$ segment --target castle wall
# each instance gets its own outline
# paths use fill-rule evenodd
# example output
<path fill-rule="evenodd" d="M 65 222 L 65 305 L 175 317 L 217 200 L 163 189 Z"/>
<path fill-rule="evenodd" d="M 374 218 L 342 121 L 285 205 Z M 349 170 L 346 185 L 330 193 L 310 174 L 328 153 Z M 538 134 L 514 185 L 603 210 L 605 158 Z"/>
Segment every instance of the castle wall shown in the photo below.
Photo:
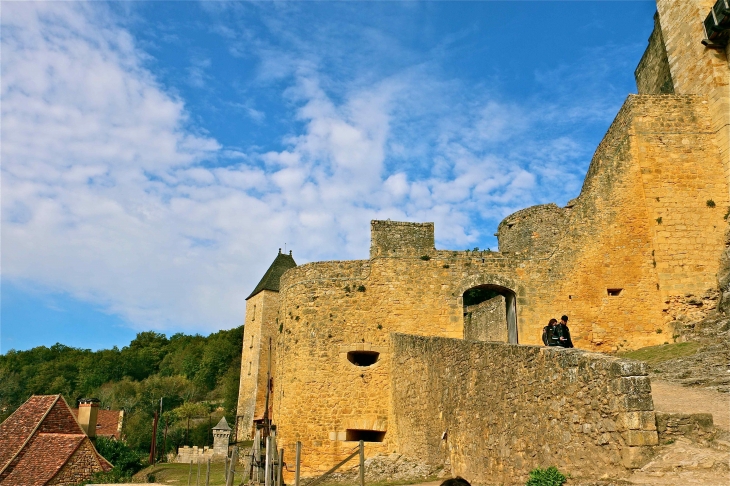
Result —
<path fill-rule="evenodd" d="M 464 326 L 463 338 L 467 340 L 508 342 L 508 338 L 506 314 L 505 298 L 501 295 L 475 305 L 465 307 Z"/>
<path fill-rule="evenodd" d="M 266 395 L 269 358 L 269 338 L 272 337 L 272 351 L 275 352 L 279 305 L 280 301 L 278 292 L 264 290 L 247 300 L 244 329 L 238 403 L 236 425 L 236 440 L 247 440 L 253 438 L 253 421 L 262 418 L 264 414 Z M 272 358 L 272 377 L 274 376 L 276 360 Z"/>
<path fill-rule="evenodd" d="M 635 71 L 635 78 L 639 94 L 674 94 L 674 88 L 668 58 L 659 20 L 658 14 L 654 15 L 654 28 L 650 37 L 648 46 L 641 59 Z"/>
<path fill-rule="evenodd" d="M 523 252 L 528 252 L 533 256 L 548 256 L 554 251 L 566 228 L 568 219 L 568 211 L 552 203 L 548 204 L 529 207 L 512 214 L 500 223 L 498 228 L 500 252 L 518 253 Z"/>
<path fill-rule="evenodd" d="M 658 441 L 649 379 L 643 363 L 575 350 L 467 341 L 432 337 L 394 335 L 391 340 L 392 379 L 391 392 L 397 450 L 405 456 L 435 464 L 443 464 L 449 458 L 453 474 L 462 476 L 474 484 L 511 484 L 525 481 L 530 469 L 555 465 L 577 477 L 598 479 L 603 474 L 621 475 L 628 468 L 640 467 Z"/>
<path fill-rule="evenodd" d="M 711 116 L 711 128 L 717 137 L 716 142 L 724 164 L 726 181 L 730 175 L 728 171 L 730 167 L 730 64 L 728 64 L 728 49 L 722 50 L 710 49 L 701 44 L 704 35 L 703 22 L 716 0 L 657 0 L 657 8 L 676 94 L 695 94 L 707 96 Z"/>
<path fill-rule="evenodd" d="M 551 234 L 556 224 L 541 214 L 546 206 L 538 206 L 535 212 L 524 210 L 506 218 L 500 225 L 498 235 L 500 247 L 519 248 L 527 259 L 524 265 L 530 299 L 538 304 L 536 313 L 546 325 L 548 318 L 567 314 L 576 347 L 611 351 L 657 344 L 671 340 L 669 302 L 680 294 L 702 295 L 715 284 L 718 261 L 723 249 L 724 211 L 728 204 L 728 188 L 722 176 L 723 165 L 714 142 L 707 99 L 699 96 L 655 95 L 633 95 L 628 98 L 594 155 L 580 195 L 563 209 L 566 220 L 552 250 L 530 251 L 534 243 L 518 241 L 536 238 L 532 235 Z M 538 334 L 531 323 L 521 323 L 531 327 L 520 343 L 538 344 Z M 541 276 L 539 270 L 541 266 L 548 268 Z M 706 203 L 710 200 L 716 205 L 711 208 Z"/>

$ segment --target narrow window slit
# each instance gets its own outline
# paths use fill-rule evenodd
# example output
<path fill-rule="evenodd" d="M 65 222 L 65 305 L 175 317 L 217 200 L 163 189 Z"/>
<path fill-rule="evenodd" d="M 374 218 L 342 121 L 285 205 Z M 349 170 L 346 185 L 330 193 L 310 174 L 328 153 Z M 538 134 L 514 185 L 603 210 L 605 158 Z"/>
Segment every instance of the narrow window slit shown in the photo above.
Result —
<path fill-rule="evenodd" d="M 346 429 L 346 441 L 354 441 L 375 442 L 383 442 L 386 431 L 382 431 L 362 429 Z"/>

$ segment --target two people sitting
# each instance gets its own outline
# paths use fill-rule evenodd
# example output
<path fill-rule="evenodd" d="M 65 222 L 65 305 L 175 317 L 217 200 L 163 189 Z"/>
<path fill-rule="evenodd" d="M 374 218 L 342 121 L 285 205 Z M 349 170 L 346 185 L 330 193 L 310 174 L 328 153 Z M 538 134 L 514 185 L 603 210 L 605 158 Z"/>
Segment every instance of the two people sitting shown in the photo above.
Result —
<path fill-rule="evenodd" d="M 567 325 L 568 317 L 567 315 L 563 315 L 560 322 L 553 318 L 549 321 L 548 325 L 543 328 L 542 339 L 545 346 L 558 346 L 568 348 L 574 348 L 570 335 L 570 331 Z"/>

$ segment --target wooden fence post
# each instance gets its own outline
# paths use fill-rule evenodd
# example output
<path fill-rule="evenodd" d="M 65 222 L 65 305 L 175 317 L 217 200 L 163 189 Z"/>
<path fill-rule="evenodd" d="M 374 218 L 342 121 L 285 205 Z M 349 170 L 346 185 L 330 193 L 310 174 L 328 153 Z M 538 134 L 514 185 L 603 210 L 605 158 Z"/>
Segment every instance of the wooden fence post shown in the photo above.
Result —
<path fill-rule="evenodd" d="M 200 457 L 198 457 L 197 465 L 198 465 L 197 477 L 196 486 L 200 486 L 201 470 Z"/>
<path fill-rule="evenodd" d="M 238 447 L 234 445 L 233 449 L 230 464 L 228 478 L 226 482 L 226 486 L 232 486 L 234 480 L 235 474 L 235 469 L 238 458 Z"/>
<path fill-rule="evenodd" d="M 193 463 L 192 458 L 190 461 L 189 470 L 188 482 L 188 486 L 191 486 L 192 469 Z"/>
<path fill-rule="evenodd" d="M 295 486 L 300 486 L 300 469 L 301 455 L 301 451 L 302 445 L 300 441 L 297 441 L 296 444 L 295 467 Z"/>
<path fill-rule="evenodd" d="M 265 469 L 265 473 L 264 486 L 271 486 L 271 446 L 272 444 L 271 437 L 266 437 L 266 448 Z"/>
<path fill-rule="evenodd" d="M 364 455 L 364 442 L 362 439 L 359 443 L 359 464 L 360 486 L 365 486 L 365 481 L 364 476 L 365 478 Z"/>
<path fill-rule="evenodd" d="M 281 448 L 279 453 L 278 462 L 278 471 L 277 486 L 282 486 L 283 482 L 284 454 L 284 450 L 285 449 Z"/>
<path fill-rule="evenodd" d="M 211 459 L 209 458 L 208 457 L 207 462 L 206 477 L 206 481 L 205 486 L 209 486 L 210 479 Z"/>

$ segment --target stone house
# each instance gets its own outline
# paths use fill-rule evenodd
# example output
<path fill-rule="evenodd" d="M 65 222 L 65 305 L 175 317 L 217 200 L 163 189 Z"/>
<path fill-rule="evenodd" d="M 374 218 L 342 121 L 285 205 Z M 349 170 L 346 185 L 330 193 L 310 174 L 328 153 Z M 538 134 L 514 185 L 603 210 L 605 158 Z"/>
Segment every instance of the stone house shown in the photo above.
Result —
<path fill-rule="evenodd" d="M 97 452 L 92 441 L 74 416 L 66 402 L 61 395 L 35 395 L 30 398 L 0 425 L 0 485 L 15 486 L 74 485 L 90 478 L 96 472 L 111 470 L 113 466 Z M 82 416 L 93 416 L 96 405 L 94 402 L 81 403 Z M 84 424 L 95 432 L 94 421 Z"/>

